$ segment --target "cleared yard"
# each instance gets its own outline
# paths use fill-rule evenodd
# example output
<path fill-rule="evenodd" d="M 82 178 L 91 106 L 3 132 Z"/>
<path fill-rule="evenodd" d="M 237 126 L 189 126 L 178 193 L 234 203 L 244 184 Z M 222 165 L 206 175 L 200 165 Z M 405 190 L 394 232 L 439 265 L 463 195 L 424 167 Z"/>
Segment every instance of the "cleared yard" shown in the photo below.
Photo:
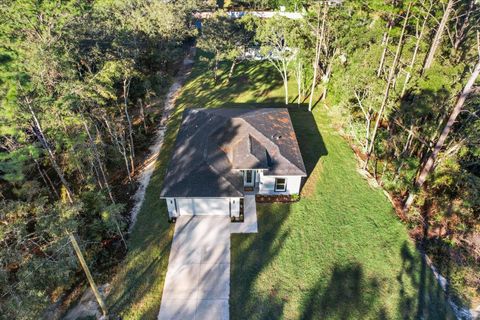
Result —
<path fill-rule="evenodd" d="M 257 205 L 259 235 L 232 235 L 230 313 L 231 319 L 325 319 L 370 318 L 379 319 L 418 318 L 439 319 L 450 318 L 442 292 L 421 260 L 407 236 L 406 228 L 396 219 L 391 206 L 380 190 L 371 189 L 356 171 L 356 163 L 352 152 L 346 143 L 329 124 L 329 119 L 319 103 L 312 115 L 293 102 L 291 114 L 307 169 L 311 174 L 304 188 L 305 195 L 300 202 L 293 204 Z M 159 309 L 173 231 L 167 220 L 166 205 L 158 197 L 164 173 L 175 137 L 182 111 L 186 107 L 255 106 L 283 107 L 283 93 L 279 76 L 267 63 L 240 64 L 228 85 L 225 74 L 215 86 L 211 72 L 202 61 L 197 63 L 178 101 L 178 107 L 169 124 L 166 138 L 142 208 L 129 242 L 129 255 L 113 281 L 114 291 L 108 300 L 112 310 L 127 319 L 155 319 Z M 290 92 L 296 92 L 292 81 Z M 223 70 L 228 70 L 229 65 L 222 65 Z"/>
<path fill-rule="evenodd" d="M 257 204 L 259 233 L 254 235 L 232 235 L 231 302 L 231 319 L 412 319 L 416 318 L 433 319 L 452 318 L 444 299 L 444 295 L 427 266 L 423 264 L 407 235 L 406 229 L 397 219 L 390 204 L 381 191 L 372 189 L 356 171 L 356 162 L 352 152 L 345 141 L 331 128 L 327 115 L 318 108 L 314 113 L 314 117 L 303 111 L 292 111 L 291 116 L 296 129 L 307 170 L 314 170 L 304 188 L 301 201 L 292 205 L 280 204 Z"/>

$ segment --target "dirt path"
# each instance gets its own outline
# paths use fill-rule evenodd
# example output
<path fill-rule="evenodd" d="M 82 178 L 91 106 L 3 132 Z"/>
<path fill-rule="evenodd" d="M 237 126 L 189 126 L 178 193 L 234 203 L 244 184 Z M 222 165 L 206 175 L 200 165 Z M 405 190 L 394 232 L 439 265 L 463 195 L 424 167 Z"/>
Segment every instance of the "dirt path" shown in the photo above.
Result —
<path fill-rule="evenodd" d="M 134 196 L 134 205 L 130 213 L 130 222 L 129 231 L 130 233 L 136 222 L 137 216 L 143 203 L 146 190 L 155 167 L 156 160 L 163 144 L 166 127 L 167 122 L 174 108 L 179 92 L 182 87 L 192 68 L 194 61 L 195 51 L 195 47 L 192 47 L 183 61 L 183 64 L 167 94 L 163 111 L 159 126 L 156 130 L 154 143 L 151 145 L 149 155 L 145 161 L 146 164 L 137 178 L 139 186 Z"/>

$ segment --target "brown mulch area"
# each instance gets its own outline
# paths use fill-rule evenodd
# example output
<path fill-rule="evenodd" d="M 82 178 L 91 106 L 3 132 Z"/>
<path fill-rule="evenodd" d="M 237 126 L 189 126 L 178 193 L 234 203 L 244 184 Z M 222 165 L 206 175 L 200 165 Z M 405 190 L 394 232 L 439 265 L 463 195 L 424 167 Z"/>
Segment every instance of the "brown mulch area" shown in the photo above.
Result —
<path fill-rule="evenodd" d="M 270 196 L 264 195 L 257 195 L 256 198 L 256 202 L 259 203 L 286 203 L 297 202 L 301 199 L 298 197 L 294 197 L 287 195 L 274 195 Z"/>

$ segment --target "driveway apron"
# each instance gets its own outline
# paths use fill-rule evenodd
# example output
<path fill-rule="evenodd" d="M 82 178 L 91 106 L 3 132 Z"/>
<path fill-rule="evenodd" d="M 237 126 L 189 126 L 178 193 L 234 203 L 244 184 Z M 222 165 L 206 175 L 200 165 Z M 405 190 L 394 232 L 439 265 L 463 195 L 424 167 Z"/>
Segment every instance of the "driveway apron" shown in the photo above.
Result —
<path fill-rule="evenodd" d="M 191 319 L 198 320 L 204 319 L 221 320 L 229 320 L 230 266 L 230 218 L 223 216 L 180 216 L 177 220 L 169 259 L 169 263 L 158 320 L 187 320 Z"/>

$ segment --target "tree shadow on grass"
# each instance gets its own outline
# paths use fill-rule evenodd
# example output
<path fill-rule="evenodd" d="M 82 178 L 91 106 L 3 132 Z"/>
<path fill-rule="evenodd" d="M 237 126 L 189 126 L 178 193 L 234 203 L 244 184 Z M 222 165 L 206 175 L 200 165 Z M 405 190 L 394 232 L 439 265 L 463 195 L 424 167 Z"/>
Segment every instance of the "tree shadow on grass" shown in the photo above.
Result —
<path fill-rule="evenodd" d="M 255 287 L 255 282 L 262 271 L 272 262 L 282 249 L 282 247 L 289 235 L 289 228 L 282 228 L 286 221 L 290 212 L 290 205 L 286 204 L 275 205 L 275 213 L 269 211 L 270 205 L 266 204 L 258 204 L 258 223 L 259 233 L 246 235 L 242 234 L 232 234 L 232 240 L 231 245 L 232 251 L 231 274 L 230 307 L 230 313 L 231 319 L 276 319 L 281 318 L 285 302 L 283 297 L 279 296 L 275 284 L 273 281 L 269 290 L 260 292 Z"/>
<path fill-rule="evenodd" d="M 159 216 L 155 222 L 151 222 L 149 230 L 145 230 L 144 237 L 139 244 L 132 246 L 125 262 L 125 266 L 122 270 L 116 277 L 114 283 L 114 290 L 112 294 L 108 299 L 109 309 L 112 314 L 131 313 L 133 306 L 139 304 L 147 308 L 153 308 L 150 311 L 143 308 L 139 308 L 133 312 L 143 317 L 156 316 L 161 297 L 161 292 L 155 287 L 159 285 L 163 286 L 168 260 L 171 243 L 172 242 L 170 228 L 166 216 Z M 142 303 L 146 299 L 150 300 L 153 295 L 157 297 L 159 302 L 151 305 Z M 159 207 L 163 209 L 162 211 L 166 211 L 163 205 Z"/>
<path fill-rule="evenodd" d="M 256 289 L 256 282 L 259 276 L 275 259 L 281 251 L 285 242 L 289 236 L 290 232 L 287 222 L 291 209 L 291 204 L 257 204 L 258 225 L 259 233 L 247 235 L 237 234 L 232 235 L 231 289 L 230 294 L 230 313 L 231 319 L 275 319 L 282 318 L 285 305 L 289 298 L 280 291 L 280 285 L 273 279 L 269 288 Z M 327 151 L 315 121 L 312 114 L 295 106 L 288 109 L 290 114 L 308 174 L 312 172 L 321 156 L 326 155 Z M 247 103 L 243 104 L 231 103 L 224 104 L 227 107 L 249 107 L 253 108 L 284 107 L 283 102 L 279 104 L 264 102 L 266 103 Z"/>
<path fill-rule="evenodd" d="M 417 252 L 406 242 L 404 242 L 401 249 L 402 267 L 397 279 L 400 285 L 400 297 L 399 312 L 402 319 L 436 319 L 440 320 L 447 319 L 456 319 L 449 305 L 447 296 L 427 263 L 425 255 Z M 415 289 L 414 295 L 407 295 L 406 290 L 407 284 Z"/>
<path fill-rule="evenodd" d="M 323 287 L 323 282 L 319 281 L 308 293 L 306 299 L 303 301 L 304 309 L 301 319 L 309 320 L 318 319 L 359 319 L 370 313 L 379 296 L 379 291 L 381 284 L 376 278 L 369 278 L 364 274 L 362 266 L 358 262 L 345 265 L 335 265 L 330 279 L 327 285 Z M 387 318 L 385 309 L 381 308 L 378 314 L 378 319 L 383 319 Z"/>
<path fill-rule="evenodd" d="M 328 155 L 328 151 L 325 145 L 320 132 L 319 132 L 317 124 L 312 113 L 307 111 L 303 106 L 299 108 L 289 108 L 289 110 L 292 122 L 294 128 L 307 172 L 306 174 L 310 176 L 321 157 Z"/>
<path fill-rule="evenodd" d="M 226 61 L 219 63 L 218 79 L 217 83 L 214 82 L 213 73 L 208 61 L 211 57 L 210 53 L 200 50 L 197 50 L 196 65 L 185 87 L 189 90 L 184 91 L 178 102 L 186 104 L 186 107 L 212 107 L 221 105 L 226 101 L 233 101 L 240 96 L 244 94 L 248 94 L 248 101 L 252 102 L 264 100 L 269 93 L 280 86 L 282 82 L 279 74 L 267 63 L 263 62 L 245 61 L 238 64 L 232 78 L 228 81 L 228 72 L 231 62 Z"/>

